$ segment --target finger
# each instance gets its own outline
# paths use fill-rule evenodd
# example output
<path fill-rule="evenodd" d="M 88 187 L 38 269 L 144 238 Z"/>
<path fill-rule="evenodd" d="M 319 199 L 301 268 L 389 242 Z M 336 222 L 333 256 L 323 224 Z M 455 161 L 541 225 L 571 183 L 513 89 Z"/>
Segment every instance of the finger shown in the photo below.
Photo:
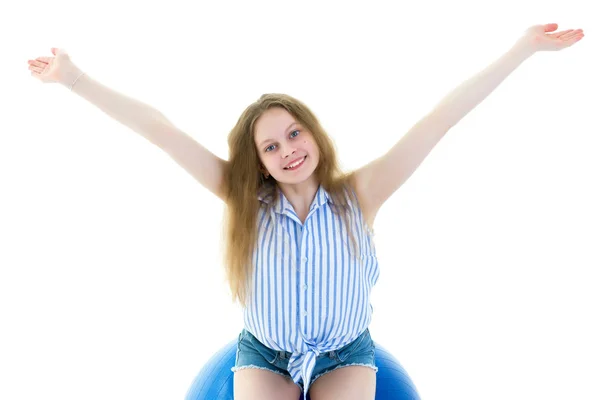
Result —
<path fill-rule="evenodd" d="M 583 38 L 583 35 L 579 35 L 573 36 L 569 38 L 565 39 L 566 38 L 562 38 L 558 41 L 558 45 L 562 48 L 566 48 L 571 46 Z"/>
<path fill-rule="evenodd" d="M 572 31 L 560 37 L 560 39 L 565 40 L 570 40 L 575 38 L 576 37 L 581 35 L 581 32 L 576 31 Z"/>
<path fill-rule="evenodd" d="M 569 30 L 571 31 L 567 33 L 580 34 L 583 32 L 582 29 L 577 29 L 575 30 Z"/>
<path fill-rule="evenodd" d="M 568 33 L 574 31 L 571 29 L 567 30 L 561 31 L 555 33 L 549 36 L 557 37 L 561 37 L 560 36 Z"/>
<path fill-rule="evenodd" d="M 29 60 L 29 64 L 35 66 L 39 67 L 43 67 L 44 66 L 48 64 L 37 60 Z"/>
<path fill-rule="evenodd" d="M 585 36 L 582 34 L 580 34 L 578 35 L 571 39 L 571 40 L 573 43 L 578 41 L 582 39 Z"/>
<path fill-rule="evenodd" d="M 580 32 L 571 29 L 571 30 L 566 31 L 557 36 L 558 37 L 569 37 L 577 34 Z"/>
<path fill-rule="evenodd" d="M 32 66 L 31 65 L 29 69 L 37 73 L 42 73 L 44 70 L 44 68 L 43 68 Z"/>

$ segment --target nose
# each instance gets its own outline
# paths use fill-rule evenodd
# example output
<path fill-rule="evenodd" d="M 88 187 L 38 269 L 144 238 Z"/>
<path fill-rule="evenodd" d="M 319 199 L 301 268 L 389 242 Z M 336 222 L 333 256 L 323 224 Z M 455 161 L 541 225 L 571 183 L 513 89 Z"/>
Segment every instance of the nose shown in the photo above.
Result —
<path fill-rule="evenodd" d="M 285 148 L 284 151 L 281 152 L 282 156 L 282 159 L 284 159 L 288 157 L 289 156 L 294 154 L 296 150 L 295 148 Z"/>

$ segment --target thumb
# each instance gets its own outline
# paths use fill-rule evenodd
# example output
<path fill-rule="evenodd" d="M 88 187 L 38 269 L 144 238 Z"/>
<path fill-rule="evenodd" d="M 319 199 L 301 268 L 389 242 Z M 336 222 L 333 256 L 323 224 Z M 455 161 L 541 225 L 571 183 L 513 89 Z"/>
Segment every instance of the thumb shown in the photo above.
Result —
<path fill-rule="evenodd" d="M 51 48 L 51 52 L 56 56 L 61 55 L 68 56 L 67 52 L 64 49 L 60 48 Z"/>

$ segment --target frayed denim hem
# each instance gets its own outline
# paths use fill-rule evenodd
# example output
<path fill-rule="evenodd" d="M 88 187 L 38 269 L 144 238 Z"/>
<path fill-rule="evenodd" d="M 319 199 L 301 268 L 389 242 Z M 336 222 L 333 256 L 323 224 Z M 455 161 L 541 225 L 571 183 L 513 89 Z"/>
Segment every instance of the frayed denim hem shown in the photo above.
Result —
<path fill-rule="evenodd" d="M 339 365 L 332 369 L 324 372 L 315 376 L 311 379 L 311 383 L 309 387 L 320 377 L 336 370 L 342 368 L 350 366 L 363 366 L 368 367 L 372 369 L 377 373 L 379 368 L 371 364 L 357 363 L 352 363 L 350 364 Z M 251 365 L 244 365 L 246 366 L 232 367 L 230 370 L 235 373 L 236 371 L 253 368 L 254 369 L 260 369 L 269 371 L 291 379 L 290 374 L 285 374 L 268 368 Z M 300 388 L 301 392 L 304 392 L 304 385 L 299 382 L 294 382 L 294 384 Z"/>
<path fill-rule="evenodd" d="M 253 365 L 244 365 L 246 366 L 233 367 L 230 369 L 232 372 L 236 372 L 240 370 L 247 369 L 251 369 L 249 368 L 256 369 L 260 369 L 265 370 L 284 376 L 284 377 L 288 377 L 289 376 L 285 374 L 278 371 L 275 371 L 271 369 L 263 367 L 261 367 Z"/>
<path fill-rule="evenodd" d="M 339 365 L 332 369 L 324 372 L 315 376 L 311 379 L 311 382 L 310 387 L 316 380 L 316 379 L 326 374 L 334 371 L 338 369 L 350 366 L 364 366 L 373 369 L 377 374 L 378 368 L 372 364 L 356 363 L 350 363 L 352 364 L 347 364 Z"/>

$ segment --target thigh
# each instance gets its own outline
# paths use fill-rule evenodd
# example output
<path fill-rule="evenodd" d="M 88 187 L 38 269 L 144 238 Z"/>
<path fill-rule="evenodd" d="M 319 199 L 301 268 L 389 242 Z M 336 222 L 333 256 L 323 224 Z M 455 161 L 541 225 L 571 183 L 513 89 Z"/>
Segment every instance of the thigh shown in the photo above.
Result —
<path fill-rule="evenodd" d="M 371 368 L 364 366 L 352 365 L 354 366 L 344 366 L 334 370 L 322 376 L 318 379 L 310 386 L 309 391 L 312 400 L 334 400 L 338 399 L 351 400 L 374 400 L 376 391 L 376 372 Z"/>
<path fill-rule="evenodd" d="M 286 370 L 276 366 L 280 353 L 265 346 L 261 343 L 251 334 L 244 329 L 238 339 L 235 366 L 231 369 L 234 373 L 234 400 L 298 400 L 301 392 L 299 386 L 295 384 Z"/>
<path fill-rule="evenodd" d="M 246 368 L 234 372 L 234 400 L 298 400 L 301 393 L 300 388 L 289 378 L 265 369 Z"/>
<path fill-rule="evenodd" d="M 341 398 L 349 400 L 373 400 L 375 397 L 376 373 L 378 369 L 375 364 L 375 346 L 368 329 L 353 342 L 336 351 L 331 352 L 336 360 L 335 365 L 329 365 L 316 373 L 312 380 L 309 392 L 312 400 L 328 400 Z"/>

